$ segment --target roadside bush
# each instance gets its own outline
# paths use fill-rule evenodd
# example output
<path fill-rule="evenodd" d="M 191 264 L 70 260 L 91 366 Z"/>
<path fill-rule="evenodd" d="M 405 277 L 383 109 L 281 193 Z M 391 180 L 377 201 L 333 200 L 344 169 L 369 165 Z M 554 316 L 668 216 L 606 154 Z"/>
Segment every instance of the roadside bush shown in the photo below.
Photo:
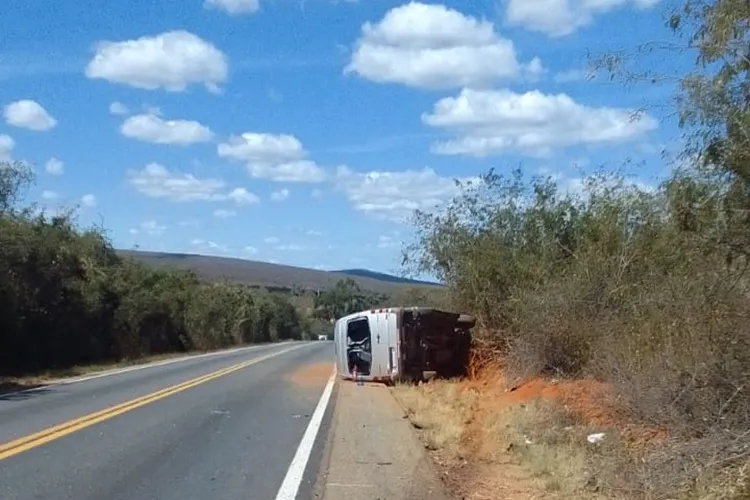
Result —
<path fill-rule="evenodd" d="M 542 374 L 567 377 L 595 377 L 616 387 L 625 406 L 636 416 L 667 430 L 671 441 L 642 460 L 658 474 L 643 474 L 643 484 L 631 486 L 646 498 L 738 498 L 746 496 L 750 418 L 750 280 L 747 272 L 750 253 L 750 133 L 747 50 L 750 31 L 748 3 L 735 0 L 686 0 L 669 12 L 668 26 L 686 39 L 686 46 L 646 43 L 635 51 L 643 58 L 659 50 L 686 50 L 695 55 L 696 67 L 680 78 L 676 106 L 679 123 L 684 131 L 681 163 L 658 188 L 639 186 L 618 174 L 595 174 L 574 194 L 567 193 L 550 178 L 526 178 L 519 168 L 506 178 L 489 171 L 478 183 L 463 186 L 462 193 L 438 214 L 417 213 L 414 220 L 418 238 L 405 252 L 406 269 L 431 273 L 448 284 L 454 306 L 478 316 L 483 345 L 492 344 L 504 368 L 521 375 Z M 598 67 L 632 81 L 664 81 L 647 68 L 626 68 L 627 57 L 619 52 L 603 58 Z"/>
<path fill-rule="evenodd" d="M 0 375 L 17 375 L 66 368 L 76 365 L 132 359 L 154 354 L 221 348 L 251 342 L 270 342 L 287 339 L 299 339 L 302 335 L 302 319 L 286 297 L 223 283 L 203 283 L 191 272 L 150 268 L 119 256 L 99 229 L 77 229 L 72 213 L 50 216 L 33 207 L 22 210 L 16 208 L 20 191 L 28 182 L 31 170 L 23 164 L 2 164 L 0 168 Z"/>
<path fill-rule="evenodd" d="M 434 274 L 449 286 L 454 306 L 479 318 L 479 338 L 494 345 L 505 368 L 520 376 L 592 377 L 613 384 L 634 416 L 670 430 L 681 443 L 703 440 L 711 436 L 711 451 L 669 461 L 661 453 L 658 460 L 674 474 L 669 481 L 682 484 L 740 462 L 750 444 L 746 431 L 750 424 L 750 398 L 746 392 L 750 379 L 750 283 L 746 272 L 747 257 L 728 243 L 722 200 L 696 202 L 697 193 L 717 193 L 719 186 L 697 174 L 678 173 L 656 190 L 639 188 L 617 174 L 592 176 L 577 196 L 565 194 L 551 179 L 535 178 L 526 181 L 519 170 L 509 179 L 490 173 L 479 183 L 470 186 L 439 214 L 416 214 L 417 240 L 405 253 L 405 265 Z"/>

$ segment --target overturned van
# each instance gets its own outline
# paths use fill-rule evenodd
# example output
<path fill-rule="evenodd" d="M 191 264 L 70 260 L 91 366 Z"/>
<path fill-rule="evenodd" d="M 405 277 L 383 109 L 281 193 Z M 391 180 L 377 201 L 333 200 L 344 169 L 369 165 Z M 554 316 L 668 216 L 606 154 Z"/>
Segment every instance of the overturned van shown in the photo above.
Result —
<path fill-rule="evenodd" d="M 407 308 L 395 307 L 358 312 L 338 319 L 334 327 L 334 345 L 338 373 L 345 379 L 357 378 L 367 381 L 381 381 L 388 382 L 400 379 L 422 380 L 429 371 L 440 377 L 456 377 L 466 375 L 471 338 L 470 331 L 476 321 L 470 316 L 430 308 L 412 307 Z"/>

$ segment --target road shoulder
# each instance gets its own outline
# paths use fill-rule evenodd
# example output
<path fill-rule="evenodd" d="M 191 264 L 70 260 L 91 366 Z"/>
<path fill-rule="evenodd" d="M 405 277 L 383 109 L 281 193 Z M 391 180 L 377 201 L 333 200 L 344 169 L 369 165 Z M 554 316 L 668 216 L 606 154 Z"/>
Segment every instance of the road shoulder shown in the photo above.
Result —
<path fill-rule="evenodd" d="M 431 461 L 400 407 L 387 387 L 377 384 L 366 384 L 361 386 L 349 381 L 339 381 L 329 437 L 324 455 L 325 470 L 316 489 L 315 498 L 326 500 L 347 500 L 354 497 L 365 499 L 412 500 L 447 500 L 448 498 Z"/>

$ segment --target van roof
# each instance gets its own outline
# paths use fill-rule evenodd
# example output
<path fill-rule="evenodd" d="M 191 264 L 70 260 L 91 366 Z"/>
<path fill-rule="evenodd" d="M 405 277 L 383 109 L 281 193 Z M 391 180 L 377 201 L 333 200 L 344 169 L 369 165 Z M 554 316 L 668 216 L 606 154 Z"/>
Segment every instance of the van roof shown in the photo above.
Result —
<path fill-rule="evenodd" d="M 435 308 L 418 306 L 403 307 L 399 306 L 400 307 L 393 307 L 375 308 L 356 312 L 340 318 L 336 320 L 337 322 L 342 321 L 346 321 L 358 317 L 384 313 L 397 313 L 405 311 L 418 312 L 418 313 L 427 314 L 437 312 L 451 314 L 458 314 L 462 321 L 467 321 L 462 318 L 467 315 L 443 310 Z"/>

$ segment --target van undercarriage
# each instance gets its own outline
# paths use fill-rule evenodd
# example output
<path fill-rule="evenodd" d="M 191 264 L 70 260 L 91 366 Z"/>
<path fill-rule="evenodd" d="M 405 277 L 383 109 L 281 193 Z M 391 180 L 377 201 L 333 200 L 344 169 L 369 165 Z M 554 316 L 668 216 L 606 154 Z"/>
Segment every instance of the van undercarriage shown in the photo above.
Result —
<path fill-rule="evenodd" d="M 444 378 L 462 377 L 467 375 L 471 339 L 470 330 L 475 324 L 474 319 L 469 316 L 426 308 L 404 309 L 402 315 L 402 339 L 401 346 L 402 368 L 402 378 L 418 381 L 424 379 L 427 372 L 433 372 L 437 377 Z"/>

